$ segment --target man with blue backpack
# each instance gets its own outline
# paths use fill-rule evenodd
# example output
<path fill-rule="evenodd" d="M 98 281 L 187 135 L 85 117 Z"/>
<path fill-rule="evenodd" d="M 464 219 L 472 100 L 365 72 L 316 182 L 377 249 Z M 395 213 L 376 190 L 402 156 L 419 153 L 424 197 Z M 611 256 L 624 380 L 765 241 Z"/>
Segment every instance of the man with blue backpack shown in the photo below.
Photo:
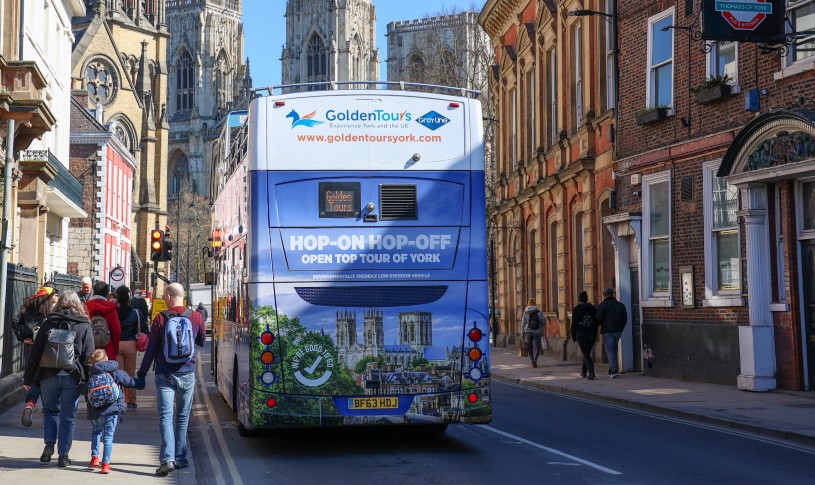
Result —
<path fill-rule="evenodd" d="M 203 319 L 199 313 L 186 309 L 184 305 L 184 287 L 177 282 L 165 287 L 164 296 L 168 309 L 156 315 L 151 326 L 149 344 L 137 374 L 137 389 L 145 389 L 144 379 L 154 362 L 157 400 L 162 440 L 160 452 L 160 466 L 156 471 L 156 475 L 165 476 L 174 470 L 187 467 L 187 430 L 196 381 L 195 374 L 195 346 L 203 347 L 205 340 L 205 329 Z"/>

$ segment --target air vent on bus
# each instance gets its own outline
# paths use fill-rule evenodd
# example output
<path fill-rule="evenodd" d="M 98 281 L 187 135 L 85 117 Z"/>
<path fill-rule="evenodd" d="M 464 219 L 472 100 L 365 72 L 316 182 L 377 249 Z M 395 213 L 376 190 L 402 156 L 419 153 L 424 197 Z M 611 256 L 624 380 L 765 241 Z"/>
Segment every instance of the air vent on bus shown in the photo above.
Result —
<path fill-rule="evenodd" d="M 376 307 L 380 308 L 389 307 L 422 305 L 434 302 L 443 296 L 447 290 L 448 286 L 349 286 L 345 287 L 294 287 L 297 294 L 305 301 L 313 305 L 336 307 Z"/>
<path fill-rule="evenodd" d="M 380 216 L 381 220 L 415 220 L 418 218 L 417 209 L 417 189 L 416 185 L 410 184 L 384 184 L 380 186 Z"/>

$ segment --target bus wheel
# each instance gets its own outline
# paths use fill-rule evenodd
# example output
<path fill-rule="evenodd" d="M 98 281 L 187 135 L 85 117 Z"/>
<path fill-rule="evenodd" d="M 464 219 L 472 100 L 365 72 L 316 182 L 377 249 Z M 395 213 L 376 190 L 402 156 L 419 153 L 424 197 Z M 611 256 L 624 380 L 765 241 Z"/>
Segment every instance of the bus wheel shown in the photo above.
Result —
<path fill-rule="evenodd" d="M 257 436 L 257 432 L 253 430 L 251 430 L 247 428 L 238 420 L 238 424 L 237 428 L 238 430 L 239 436 L 244 437 L 252 437 Z"/>

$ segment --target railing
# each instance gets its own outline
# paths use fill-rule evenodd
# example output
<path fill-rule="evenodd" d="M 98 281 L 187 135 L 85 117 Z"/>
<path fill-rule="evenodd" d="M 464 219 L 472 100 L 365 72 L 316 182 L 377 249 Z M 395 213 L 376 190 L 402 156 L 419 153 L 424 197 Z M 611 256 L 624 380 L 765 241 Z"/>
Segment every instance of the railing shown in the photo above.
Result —
<path fill-rule="evenodd" d="M 350 87 L 350 89 L 360 89 L 359 86 L 368 87 L 368 89 L 385 89 L 400 90 L 420 92 L 437 92 L 445 94 L 466 97 L 478 98 L 481 94 L 479 91 L 456 87 L 407 82 L 381 81 L 344 81 L 340 82 L 328 81 L 314 82 L 291 84 L 254 88 L 250 91 L 255 95 L 259 96 L 261 92 L 266 92 L 271 96 L 276 91 L 291 93 L 307 92 L 321 90 L 337 90 L 342 87 Z"/>
<path fill-rule="evenodd" d="M 54 272 L 50 280 L 61 294 L 62 293 L 68 290 L 77 291 L 77 292 L 81 289 L 82 277 Z"/>
<path fill-rule="evenodd" d="M 56 172 L 54 179 L 48 182 L 48 186 L 53 188 L 63 193 L 72 202 L 81 208 L 82 202 L 83 187 L 79 181 L 53 154 L 50 150 L 24 150 L 19 153 L 18 160 L 23 162 L 46 161 Z"/>
<path fill-rule="evenodd" d="M 13 319 L 24 300 L 35 293 L 37 289 L 38 277 L 36 269 L 12 264 L 7 264 L 6 311 L 2 318 L 4 331 L 0 336 L 0 377 L 4 377 L 23 370 L 24 364 L 23 345 L 17 341 L 11 329 Z"/>

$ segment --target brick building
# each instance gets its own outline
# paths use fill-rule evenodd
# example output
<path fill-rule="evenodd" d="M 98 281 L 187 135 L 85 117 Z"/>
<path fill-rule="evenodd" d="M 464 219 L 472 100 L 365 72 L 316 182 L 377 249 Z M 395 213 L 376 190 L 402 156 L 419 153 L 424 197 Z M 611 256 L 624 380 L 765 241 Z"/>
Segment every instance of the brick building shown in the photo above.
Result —
<path fill-rule="evenodd" d="M 70 242 L 68 257 L 72 263 L 69 271 L 76 274 L 103 280 L 115 287 L 122 283 L 110 280 L 110 270 L 119 267 L 125 272 L 124 281 L 130 281 L 132 255 L 132 208 L 134 173 L 137 165 L 134 157 L 114 133 L 115 126 L 103 126 L 94 116 L 88 104 L 88 92 L 75 89 L 71 107 L 71 135 L 70 166 L 72 172 L 82 184 L 82 209 L 90 215 L 86 218 L 72 219 L 70 223 Z"/>
<path fill-rule="evenodd" d="M 547 318 L 547 336 L 557 349 L 566 349 L 570 313 L 581 291 L 588 291 L 590 301 L 598 302 L 603 287 L 614 286 L 613 252 L 602 217 L 611 214 L 613 181 L 612 176 L 612 138 L 614 118 L 614 90 L 609 23 L 601 16 L 583 17 L 566 16 L 567 12 L 585 6 L 578 1 L 488 0 L 478 18 L 491 40 L 495 57 L 490 83 L 495 106 L 496 157 L 493 194 L 495 203 L 488 211 L 491 236 L 495 245 L 494 297 L 500 335 L 498 344 L 516 344 L 521 314 L 528 297 L 534 297 Z M 587 6 L 606 13 L 610 9 L 608 1 L 592 2 Z"/>
<path fill-rule="evenodd" d="M 755 43 L 705 42 L 693 39 L 693 32 L 699 29 L 699 2 L 619 0 L 620 59 L 619 136 L 618 157 L 614 164 L 618 207 L 604 219 L 613 238 L 618 276 L 618 295 L 641 324 L 629 326 L 623 339 L 623 364 L 626 369 L 640 370 L 650 375 L 735 385 L 744 390 L 810 389 L 815 378 L 815 283 L 815 165 L 815 56 L 810 43 L 790 47 L 784 55 L 760 50 Z M 801 31 L 811 27 L 808 16 L 815 2 L 808 0 L 788 4 L 789 21 Z M 754 100 L 751 109 L 746 109 L 745 98 Z"/>

